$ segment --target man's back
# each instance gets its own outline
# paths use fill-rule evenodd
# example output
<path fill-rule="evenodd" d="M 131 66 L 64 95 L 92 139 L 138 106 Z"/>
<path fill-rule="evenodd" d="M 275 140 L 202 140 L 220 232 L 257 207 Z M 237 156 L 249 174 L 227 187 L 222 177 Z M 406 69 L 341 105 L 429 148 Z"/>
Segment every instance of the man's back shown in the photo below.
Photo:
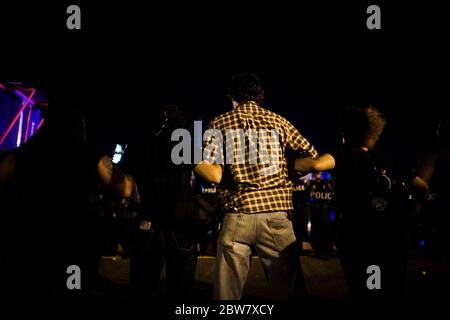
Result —
<path fill-rule="evenodd" d="M 292 183 L 288 179 L 288 173 L 285 152 L 290 150 L 306 156 L 315 157 L 317 153 L 311 144 L 305 139 L 300 134 L 286 119 L 275 113 L 258 106 L 255 102 L 251 101 L 241 104 L 231 111 L 217 117 L 211 122 L 208 128 L 219 130 L 223 138 L 223 151 L 221 155 L 213 154 L 213 160 L 221 161 L 224 165 L 224 174 L 219 194 L 222 203 L 226 212 L 232 212 L 238 210 L 245 213 L 266 212 L 284 210 L 292 210 Z M 205 140 L 208 146 L 214 138 Z"/>

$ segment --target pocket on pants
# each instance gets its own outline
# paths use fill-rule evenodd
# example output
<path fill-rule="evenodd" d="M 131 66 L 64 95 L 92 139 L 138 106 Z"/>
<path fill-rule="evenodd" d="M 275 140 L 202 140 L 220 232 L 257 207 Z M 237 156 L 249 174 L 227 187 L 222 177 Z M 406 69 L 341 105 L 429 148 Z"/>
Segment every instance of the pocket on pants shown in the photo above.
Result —
<path fill-rule="evenodd" d="M 223 221 L 221 230 L 219 236 L 218 243 L 224 247 L 233 247 L 235 240 L 237 236 L 238 227 L 240 219 L 240 215 L 238 214 L 226 214 Z"/>
<path fill-rule="evenodd" d="M 296 239 L 292 225 L 291 221 L 287 217 L 287 213 L 286 216 L 278 216 L 268 219 L 268 223 L 270 232 L 271 232 L 276 250 L 280 252 L 284 251 L 287 247 L 296 241 Z"/>

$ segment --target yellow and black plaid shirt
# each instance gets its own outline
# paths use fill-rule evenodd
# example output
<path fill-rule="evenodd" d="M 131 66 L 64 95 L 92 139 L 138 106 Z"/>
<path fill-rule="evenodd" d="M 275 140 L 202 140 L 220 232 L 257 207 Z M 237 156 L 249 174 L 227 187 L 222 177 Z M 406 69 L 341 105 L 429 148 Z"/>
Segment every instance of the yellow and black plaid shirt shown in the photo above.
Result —
<path fill-rule="evenodd" d="M 222 141 L 213 134 L 206 138 L 204 144 L 204 150 L 209 150 L 210 157 L 205 158 L 211 162 L 224 164 L 224 169 L 222 181 L 218 188 L 218 197 L 224 213 L 232 212 L 249 213 L 284 211 L 293 209 L 292 200 L 293 184 L 288 178 L 288 172 L 285 151 L 290 150 L 300 156 L 317 158 L 317 152 L 314 148 L 298 131 L 289 121 L 277 114 L 258 106 L 254 101 L 241 104 L 231 111 L 216 117 L 209 125 L 207 129 L 222 133 Z M 277 134 L 273 134 L 275 129 Z M 241 132 L 245 132 L 244 137 Z"/>

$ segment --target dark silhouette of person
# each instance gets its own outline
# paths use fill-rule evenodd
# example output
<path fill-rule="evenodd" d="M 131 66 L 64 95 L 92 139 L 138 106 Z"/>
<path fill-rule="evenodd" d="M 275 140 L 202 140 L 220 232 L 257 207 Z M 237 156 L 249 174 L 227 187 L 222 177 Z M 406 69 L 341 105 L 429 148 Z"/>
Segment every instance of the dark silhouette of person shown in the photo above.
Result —
<path fill-rule="evenodd" d="M 449 214 L 450 210 L 450 141 L 450 125 L 448 119 L 440 121 L 437 132 L 437 141 L 430 148 L 419 162 L 416 171 L 416 176 L 411 184 L 417 188 L 425 191 L 426 195 L 433 194 L 433 201 L 435 204 L 433 208 L 433 223 L 436 228 L 436 239 L 435 246 L 439 253 L 448 258 L 450 251 L 449 246 L 450 240 L 449 236 L 450 232 Z"/>
<path fill-rule="evenodd" d="M 405 209 L 405 202 L 407 198 L 403 182 L 396 177 L 386 153 L 375 147 L 387 123 L 383 115 L 376 107 L 351 107 L 346 109 L 342 115 L 341 125 L 342 143 L 315 160 L 303 159 L 297 161 L 296 166 L 301 171 L 316 171 L 331 170 L 335 178 L 336 209 L 337 219 L 337 249 L 352 299 L 371 299 L 380 300 L 401 298 L 403 294 L 406 268 L 407 237 L 406 233 L 407 221 Z M 379 267 L 379 278 L 369 277 L 377 273 L 371 266 Z"/>
<path fill-rule="evenodd" d="M 6 188 L 7 192 L 2 194 L 2 215 L 10 217 L 4 226 L 7 232 L 1 235 L 6 238 L 2 242 L 7 244 L 5 272 L 10 272 L 8 276 L 8 285 L 1 288 L 11 297 L 31 298 L 53 296 L 90 295 L 94 289 L 100 257 L 100 248 L 98 218 L 94 209 L 95 195 L 101 182 L 125 198 L 134 184 L 132 179 L 113 166 L 111 159 L 89 142 L 86 120 L 82 112 L 55 99 L 50 102 L 43 126 L 27 143 L 12 151 L 9 156 L 8 174 L 2 181 L 1 188 Z M 72 290 L 67 284 L 69 266 L 78 266 L 81 271 L 81 287 Z"/>
<path fill-rule="evenodd" d="M 190 184 L 191 178 L 191 171 L 189 166 L 185 164 L 175 165 L 171 158 L 172 147 L 176 144 L 170 140 L 173 130 L 184 128 L 186 122 L 184 114 L 178 106 L 168 105 L 160 109 L 153 117 L 153 130 L 148 136 L 148 140 L 144 148 L 134 149 L 129 146 L 130 167 L 134 167 L 141 200 L 141 208 L 137 217 L 134 240 L 130 253 L 130 292 L 133 298 L 162 297 L 160 289 L 160 282 L 161 272 L 165 262 L 166 267 L 165 271 L 167 290 L 166 298 L 173 299 L 191 299 L 192 288 L 195 274 L 197 259 L 197 244 L 196 231 L 191 217 L 194 206 L 189 197 L 192 193 Z"/>

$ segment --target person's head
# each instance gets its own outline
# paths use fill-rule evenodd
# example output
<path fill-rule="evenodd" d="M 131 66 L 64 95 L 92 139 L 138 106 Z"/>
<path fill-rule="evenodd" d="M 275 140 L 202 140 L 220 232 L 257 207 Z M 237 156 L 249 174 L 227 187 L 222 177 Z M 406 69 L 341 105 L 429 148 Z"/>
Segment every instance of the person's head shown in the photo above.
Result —
<path fill-rule="evenodd" d="M 343 112 L 341 120 L 340 130 L 345 143 L 360 148 L 374 149 L 374 148 L 382 133 L 386 124 L 386 120 L 382 113 L 376 108 L 372 106 L 367 107 L 349 107 Z"/>
<path fill-rule="evenodd" d="M 233 107 L 246 102 L 253 101 L 258 104 L 262 102 L 264 98 L 264 91 L 261 80 L 253 73 L 246 72 L 244 73 L 237 74 L 231 77 L 228 88 L 228 96 L 232 99 L 233 103 Z"/>

